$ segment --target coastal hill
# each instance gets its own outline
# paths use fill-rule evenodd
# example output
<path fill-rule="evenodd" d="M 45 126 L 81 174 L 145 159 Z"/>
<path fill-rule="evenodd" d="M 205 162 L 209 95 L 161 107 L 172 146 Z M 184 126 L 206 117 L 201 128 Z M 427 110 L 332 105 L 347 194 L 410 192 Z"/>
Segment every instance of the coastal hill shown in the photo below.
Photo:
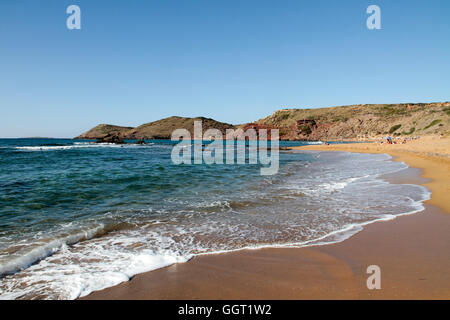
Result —
<path fill-rule="evenodd" d="M 144 124 L 124 133 L 124 139 L 131 139 L 170 139 L 173 131 L 177 129 L 187 129 L 193 138 L 194 121 L 202 121 L 202 133 L 211 128 L 219 129 L 224 135 L 227 129 L 235 128 L 233 125 L 202 117 L 189 118 L 173 116 L 168 118 Z"/>
<path fill-rule="evenodd" d="M 80 135 L 75 138 L 76 139 L 98 139 L 103 138 L 109 135 L 116 135 L 120 136 L 124 133 L 135 128 L 131 127 L 127 127 L 105 124 L 101 124 Z"/>
<path fill-rule="evenodd" d="M 75 139 L 97 139 L 109 136 L 117 136 L 123 139 L 170 139 L 172 131 L 179 128 L 188 129 L 193 137 L 193 122 L 201 119 L 203 132 L 210 128 L 219 129 L 224 135 L 226 129 L 238 128 L 249 129 L 269 129 L 274 128 L 279 129 L 281 140 L 314 140 L 373 139 L 388 135 L 393 136 L 401 136 L 450 135 L 450 102 L 440 103 L 383 104 L 359 105 L 354 105 L 338 107 L 310 109 L 285 109 L 277 111 L 265 118 L 251 123 L 235 126 L 204 117 L 191 118 L 179 117 L 175 116 L 144 124 L 135 128 L 109 125 L 102 124 L 80 135 Z"/>
<path fill-rule="evenodd" d="M 373 139 L 388 135 L 395 136 L 450 135 L 450 102 L 443 103 L 389 104 L 355 105 L 328 108 L 308 109 L 286 109 L 277 111 L 271 115 L 252 124 L 246 124 L 244 128 L 252 126 L 256 128 L 261 127 L 275 127 L 280 129 L 280 138 L 286 140 L 329 140 L 352 139 Z"/>
<path fill-rule="evenodd" d="M 122 139 L 170 139 L 171 135 L 174 130 L 183 128 L 188 130 L 193 138 L 194 121 L 202 121 L 202 133 L 211 128 L 219 129 L 224 135 L 227 129 L 235 128 L 233 125 L 216 121 L 212 119 L 202 117 L 190 118 L 175 116 L 171 117 L 148 123 L 141 125 L 135 128 L 131 127 L 123 127 L 111 125 L 99 125 L 75 138 L 76 139 L 99 139 L 104 138 L 107 136 L 117 136 Z"/>

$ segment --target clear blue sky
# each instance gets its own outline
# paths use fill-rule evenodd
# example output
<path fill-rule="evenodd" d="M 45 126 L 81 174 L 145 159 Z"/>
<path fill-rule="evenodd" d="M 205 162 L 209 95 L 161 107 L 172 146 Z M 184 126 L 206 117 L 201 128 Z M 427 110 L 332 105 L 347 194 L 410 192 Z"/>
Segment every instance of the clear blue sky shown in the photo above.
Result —
<path fill-rule="evenodd" d="M 108 123 L 132 126 L 174 115 L 187 116 L 204 116 L 236 124 L 260 119 L 280 108 L 320 107 L 365 103 L 427 102 L 450 100 L 450 1 L 446 0 L 341 0 L 278 1 L 252 0 L 108 0 L 0 0 L 0 137 L 48 136 L 57 137 L 72 137 L 100 123 Z M 366 9 L 371 3 L 381 7 L 382 30 L 369 31 L 366 27 Z M 66 29 L 66 8 L 72 4 L 80 5 L 82 13 L 82 30 Z"/>

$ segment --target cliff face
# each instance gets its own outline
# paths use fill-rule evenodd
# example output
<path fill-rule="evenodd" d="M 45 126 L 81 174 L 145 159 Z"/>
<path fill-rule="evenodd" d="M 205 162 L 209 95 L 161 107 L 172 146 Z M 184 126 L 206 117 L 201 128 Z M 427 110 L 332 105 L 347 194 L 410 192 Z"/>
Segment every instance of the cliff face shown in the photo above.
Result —
<path fill-rule="evenodd" d="M 339 107 L 312 109 L 286 109 L 277 111 L 270 116 L 252 123 L 236 126 L 245 129 L 279 129 L 280 139 L 285 140 L 320 140 L 365 139 L 376 138 L 388 135 L 395 136 L 442 135 L 450 135 L 450 102 L 439 103 L 356 105 Z M 182 128 L 187 129 L 193 138 L 193 129 L 194 121 L 201 120 L 203 133 L 210 128 L 219 129 L 224 136 L 227 129 L 237 128 L 230 124 L 216 121 L 212 119 L 200 117 L 196 118 L 170 117 L 164 119 L 144 124 L 136 128 L 107 125 L 102 124 L 77 137 L 77 139 L 97 139 L 109 136 L 116 136 L 122 139 L 170 139 L 173 131 Z"/>
<path fill-rule="evenodd" d="M 444 103 L 418 104 L 393 104 L 359 105 L 314 109 L 290 109 L 280 110 L 268 117 L 259 120 L 254 124 L 266 127 L 268 126 L 280 129 L 280 139 L 289 140 L 319 140 L 364 139 L 375 138 L 387 135 L 398 136 L 441 135 L 450 135 L 450 102 Z"/>

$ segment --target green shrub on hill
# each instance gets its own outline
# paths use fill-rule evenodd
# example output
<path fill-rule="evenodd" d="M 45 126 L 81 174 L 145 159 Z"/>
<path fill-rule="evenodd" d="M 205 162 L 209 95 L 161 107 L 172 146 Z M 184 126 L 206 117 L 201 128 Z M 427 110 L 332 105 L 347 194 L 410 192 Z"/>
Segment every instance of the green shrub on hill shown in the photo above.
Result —
<path fill-rule="evenodd" d="M 414 128 L 416 127 L 412 127 L 408 132 L 402 132 L 403 135 L 410 135 L 414 133 L 416 129 Z"/>
<path fill-rule="evenodd" d="M 425 130 L 441 122 L 441 120 L 439 119 L 435 119 L 437 120 L 433 120 L 429 125 L 424 128 Z"/>
<path fill-rule="evenodd" d="M 302 125 L 301 127 L 300 125 L 300 129 L 302 133 L 303 134 L 308 135 L 312 133 L 312 131 L 309 125 Z"/>
<path fill-rule="evenodd" d="M 389 131 L 390 135 L 391 134 L 398 130 L 401 126 L 401 124 L 397 124 L 397 125 L 392 126 Z"/>

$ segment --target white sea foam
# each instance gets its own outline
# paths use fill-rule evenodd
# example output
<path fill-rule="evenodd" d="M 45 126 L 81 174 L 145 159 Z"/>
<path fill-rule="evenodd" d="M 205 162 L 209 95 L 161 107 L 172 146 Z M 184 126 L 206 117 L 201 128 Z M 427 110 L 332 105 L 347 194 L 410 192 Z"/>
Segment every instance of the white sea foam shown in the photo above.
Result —
<path fill-rule="evenodd" d="M 15 280 L 9 281 L 10 288 L 4 291 L 0 288 L 0 299 L 27 299 L 32 298 L 40 294 L 49 299 L 74 299 L 85 296 L 94 291 L 107 288 L 128 280 L 135 275 L 141 273 L 168 266 L 177 263 L 185 262 L 189 259 L 183 257 L 167 254 L 160 254 L 149 251 L 146 251 L 135 254 L 129 253 L 114 252 L 114 250 L 106 250 L 100 246 L 94 248 L 97 252 L 91 252 L 92 259 L 89 266 L 78 265 L 74 264 L 61 263 L 56 259 L 65 259 L 76 258 L 76 253 L 71 253 L 68 248 L 62 250 L 57 258 L 52 256 L 29 268 L 19 280 Z M 29 284 L 24 288 L 19 288 L 15 287 L 18 281 Z M 96 259 L 103 259 L 108 261 L 96 262 Z M 54 293 L 48 295 L 49 291 Z"/>
<path fill-rule="evenodd" d="M 14 147 L 14 149 L 24 151 L 53 151 L 68 150 L 86 148 L 100 148 L 104 147 L 109 148 L 128 148 L 139 147 L 142 145 L 132 144 L 124 144 L 102 143 L 94 143 L 80 142 L 76 142 L 72 145 L 56 146 L 28 146 Z M 147 146 L 155 145 L 153 143 L 148 143 Z"/>
<path fill-rule="evenodd" d="M 103 225 L 94 228 L 85 230 L 69 235 L 45 242 L 41 241 L 33 244 L 28 244 L 26 248 L 18 252 L 3 259 L 0 259 L 0 276 L 18 271 L 26 268 L 37 261 L 47 257 L 60 250 L 64 246 L 74 244 L 82 240 L 88 239 L 92 239 L 99 231 L 103 229 Z"/>

